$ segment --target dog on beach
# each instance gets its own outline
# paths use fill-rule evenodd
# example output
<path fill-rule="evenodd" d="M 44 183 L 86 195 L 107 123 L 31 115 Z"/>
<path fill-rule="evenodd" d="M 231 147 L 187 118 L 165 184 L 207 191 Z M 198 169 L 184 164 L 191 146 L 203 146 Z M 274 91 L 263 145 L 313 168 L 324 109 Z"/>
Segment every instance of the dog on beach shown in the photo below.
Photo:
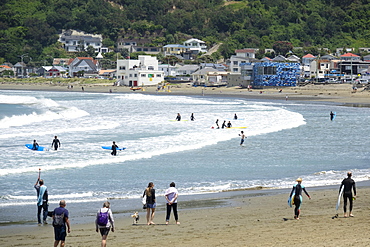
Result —
<path fill-rule="evenodd" d="M 136 212 L 132 215 L 131 216 L 133 219 L 133 225 L 136 225 L 138 223 L 139 219 L 139 214 L 140 213 Z"/>

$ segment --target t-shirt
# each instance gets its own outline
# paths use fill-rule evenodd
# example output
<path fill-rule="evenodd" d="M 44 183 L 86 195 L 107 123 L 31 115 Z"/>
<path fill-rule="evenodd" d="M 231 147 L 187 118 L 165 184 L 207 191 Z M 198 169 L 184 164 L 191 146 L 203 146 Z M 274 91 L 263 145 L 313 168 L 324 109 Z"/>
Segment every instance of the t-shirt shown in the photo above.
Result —
<path fill-rule="evenodd" d="M 170 202 L 171 201 L 172 201 L 178 193 L 177 189 L 174 187 L 169 187 L 165 192 L 165 196 L 167 196 Z M 172 203 L 177 203 L 177 197 L 176 200 Z"/>
<path fill-rule="evenodd" d="M 57 207 L 59 208 L 55 208 L 53 212 L 53 215 L 60 215 L 64 213 L 64 224 L 65 222 L 65 218 L 69 218 L 69 215 L 68 210 L 62 207 Z"/>

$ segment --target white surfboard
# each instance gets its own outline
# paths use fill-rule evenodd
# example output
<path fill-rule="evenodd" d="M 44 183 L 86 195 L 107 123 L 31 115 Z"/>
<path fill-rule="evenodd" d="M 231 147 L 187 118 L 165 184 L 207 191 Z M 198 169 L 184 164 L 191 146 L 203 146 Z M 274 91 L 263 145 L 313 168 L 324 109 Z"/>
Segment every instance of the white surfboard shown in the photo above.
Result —
<path fill-rule="evenodd" d="M 338 196 L 338 198 L 336 206 L 336 209 L 337 211 L 340 205 L 340 203 L 344 189 L 344 187 L 343 185 Z"/>

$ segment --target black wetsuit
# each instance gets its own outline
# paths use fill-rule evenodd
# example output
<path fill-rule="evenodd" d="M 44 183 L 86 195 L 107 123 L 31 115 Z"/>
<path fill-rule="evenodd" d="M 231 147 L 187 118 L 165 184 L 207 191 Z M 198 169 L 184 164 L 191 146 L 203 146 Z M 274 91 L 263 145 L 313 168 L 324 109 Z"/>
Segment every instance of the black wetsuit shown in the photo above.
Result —
<path fill-rule="evenodd" d="M 341 185 L 339 191 L 341 190 L 342 186 L 344 186 L 343 195 L 344 203 L 343 208 L 344 206 L 344 213 L 346 213 L 347 204 L 347 200 L 349 200 L 350 204 L 349 210 L 352 211 L 353 207 L 353 202 L 352 187 L 353 189 L 354 194 L 356 197 L 356 190 L 355 181 L 351 178 L 347 178 L 343 180 Z"/>
<path fill-rule="evenodd" d="M 115 144 L 112 145 L 112 150 L 111 155 L 117 156 L 116 155 L 118 146 Z"/>
<path fill-rule="evenodd" d="M 181 116 L 179 115 L 177 115 L 176 119 L 177 121 L 181 121 Z"/>
<path fill-rule="evenodd" d="M 222 125 L 222 129 L 226 127 L 226 121 L 224 121 Z"/>
<path fill-rule="evenodd" d="M 294 192 L 294 201 L 295 209 L 294 211 L 295 217 L 299 217 L 300 212 L 300 208 L 302 201 L 302 191 L 304 191 L 307 196 L 310 197 L 304 186 L 298 183 L 299 184 L 294 185 L 290 194 L 290 196 L 291 198 Z"/>
<path fill-rule="evenodd" d="M 33 145 L 32 150 L 38 150 L 39 145 L 37 144 L 39 143 L 34 142 Z"/>
<path fill-rule="evenodd" d="M 54 140 L 53 138 L 52 146 L 54 147 L 54 151 L 55 150 L 59 149 L 57 148 L 60 147 L 60 143 L 59 139 L 55 138 Z"/>

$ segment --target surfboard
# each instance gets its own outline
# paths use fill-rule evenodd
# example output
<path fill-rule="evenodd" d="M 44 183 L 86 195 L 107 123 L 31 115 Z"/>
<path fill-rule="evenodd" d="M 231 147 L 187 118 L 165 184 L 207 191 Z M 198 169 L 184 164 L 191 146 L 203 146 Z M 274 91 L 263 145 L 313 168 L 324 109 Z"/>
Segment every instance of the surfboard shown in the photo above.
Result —
<path fill-rule="evenodd" d="M 112 147 L 110 146 L 102 146 L 103 149 L 112 150 Z M 127 148 L 117 148 L 117 150 L 122 151 L 120 150 L 124 150 Z"/>
<path fill-rule="evenodd" d="M 340 203 L 342 196 L 344 188 L 344 187 L 343 185 L 338 196 L 338 198 L 336 206 L 336 209 L 337 211 L 340 205 Z"/>
<path fill-rule="evenodd" d="M 288 199 L 288 203 L 289 207 L 292 207 L 294 205 L 294 201 L 295 193 L 293 193 L 291 197 Z"/>
<path fill-rule="evenodd" d="M 229 128 L 225 128 L 228 129 L 246 129 L 248 127 L 231 127 Z"/>
<path fill-rule="evenodd" d="M 33 148 L 33 144 L 25 144 L 25 146 L 29 149 L 36 151 L 48 151 L 50 150 L 46 148 L 41 146 L 40 147 L 39 145 L 37 150 L 31 149 Z"/>
<path fill-rule="evenodd" d="M 172 120 L 168 120 L 171 121 L 179 122 L 182 121 L 190 121 L 188 120 L 179 120 L 181 121 L 170 119 Z"/>

